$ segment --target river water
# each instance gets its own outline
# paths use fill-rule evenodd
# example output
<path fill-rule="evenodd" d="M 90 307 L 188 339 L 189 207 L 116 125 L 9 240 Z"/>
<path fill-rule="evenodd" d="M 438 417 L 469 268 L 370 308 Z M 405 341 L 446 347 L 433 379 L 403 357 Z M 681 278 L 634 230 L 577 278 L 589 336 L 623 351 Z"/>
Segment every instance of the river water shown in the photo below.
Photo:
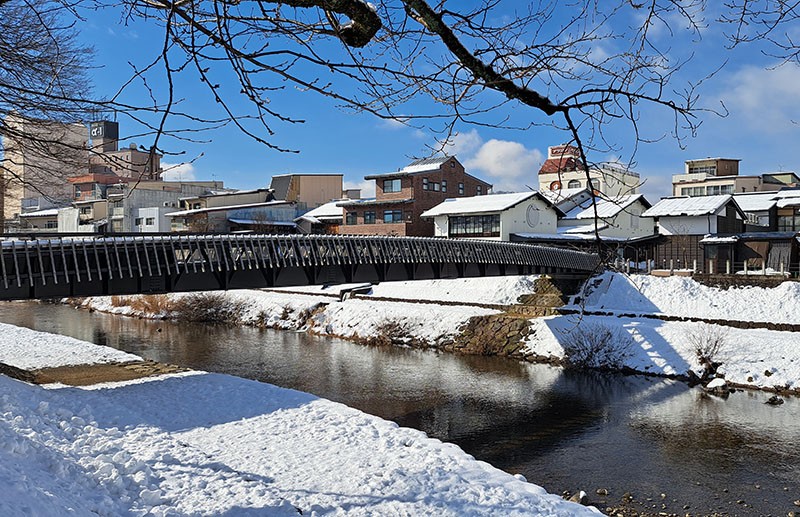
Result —
<path fill-rule="evenodd" d="M 618 504 L 625 491 L 633 494 L 636 510 L 702 515 L 718 512 L 729 515 L 780 515 L 800 509 L 792 503 L 800 498 L 800 400 L 788 397 L 782 406 L 767 406 L 768 393 L 736 392 L 726 400 L 708 396 L 681 383 L 655 378 L 565 371 L 551 366 L 520 363 L 500 358 L 461 356 L 409 349 L 365 347 L 340 340 L 292 332 L 135 319 L 90 312 L 60 305 L 19 302 L 0 304 L 0 321 L 70 336 L 134 353 L 148 359 L 250 378 L 319 395 L 420 430 L 442 440 L 456 443 L 470 454 L 508 472 L 517 473 L 555 493 L 584 489 L 599 508 Z M 609 496 L 596 495 L 596 489 L 608 489 Z"/>

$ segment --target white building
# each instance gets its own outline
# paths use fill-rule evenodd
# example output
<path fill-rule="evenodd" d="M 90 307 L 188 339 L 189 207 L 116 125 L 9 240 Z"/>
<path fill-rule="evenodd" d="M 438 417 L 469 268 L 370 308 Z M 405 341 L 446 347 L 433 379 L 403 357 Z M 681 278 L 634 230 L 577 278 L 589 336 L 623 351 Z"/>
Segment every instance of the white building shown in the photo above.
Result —
<path fill-rule="evenodd" d="M 738 233 L 743 231 L 746 217 L 731 195 L 719 195 L 717 196 L 689 197 L 674 197 L 664 198 L 642 214 L 645 217 L 655 218 L 660 235 L 696 235 Z"/>
<path fill-rule="evenodd" d="M 641 182 L 639 174 L 628 169 L 619 164 L 613 164 L 607 163 L 590 166 L 587 180 L 587 173 L 581 162 L 578 148 L 570 145 L 561 145 L 548 147 L 548 158 L 542 165 L 539 172 L 539 191 L 589 188 L 594 191 L 612 197 L 638 193 Z"/>
<path fill-rule="evenodd" d="M 609 199 L 596 197 L 594 203 L 590 200 L 584 201 L 567 212 L 565 216 L 558 221 L 558 232 L 565 234 L 586 234 L 594 236 L 596 230 L 601 236 L 634 239 L 655 234 L 655 224 L 653 219 L 641 215 L 652 206 L 641 194 L 632 194 Z"/>
<path fill-rule="evenodd" d="M 545 197 L 535 191 L 518 193 L 485 195 L 470 197 L 448 199 L 421 214 L 422 218 L 433 219 L 435 236 L 458 238 L 474 238 L 509 241 L 511 234 L 521 232 L 556 233 L 558 215 L 564 215 Z"/>

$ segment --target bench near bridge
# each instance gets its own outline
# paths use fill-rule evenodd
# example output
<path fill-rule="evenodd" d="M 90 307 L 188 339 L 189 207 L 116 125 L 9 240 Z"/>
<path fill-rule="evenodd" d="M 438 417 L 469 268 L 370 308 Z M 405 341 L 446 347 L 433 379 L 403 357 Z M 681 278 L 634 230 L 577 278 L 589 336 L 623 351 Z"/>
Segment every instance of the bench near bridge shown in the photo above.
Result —
<path fill-rule="evenodd" d="M 131 234 L 122 236 L 57 236 L 28 239 L 11 238 L 0 241 L 0 300 L 9 300 L 216 290 L 408 280 L 547 273 L 558 276 L 586 278 L 597 270 L 601 261 L 596 255 L 576 251 L 507 242 L 406 237 L 322 235 L 186 234 Z"/>

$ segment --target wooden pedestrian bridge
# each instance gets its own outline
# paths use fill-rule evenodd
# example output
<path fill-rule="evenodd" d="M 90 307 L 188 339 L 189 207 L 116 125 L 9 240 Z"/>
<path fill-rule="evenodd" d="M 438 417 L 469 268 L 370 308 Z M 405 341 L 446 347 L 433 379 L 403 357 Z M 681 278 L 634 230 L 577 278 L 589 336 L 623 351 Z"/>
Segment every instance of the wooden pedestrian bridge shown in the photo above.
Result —
<path fill-rule="evenodd" d="M 0 241 L 0 300 L 10 300 L 195 291 L 352 283 L 545 273 L 585 279 L 600 267 L 600 257 L 588 253 L 548 247 L 493 241 L 377 236 L 217 234 L 127 234 L 108 236 L 63 235 L 7 236 Z"/>

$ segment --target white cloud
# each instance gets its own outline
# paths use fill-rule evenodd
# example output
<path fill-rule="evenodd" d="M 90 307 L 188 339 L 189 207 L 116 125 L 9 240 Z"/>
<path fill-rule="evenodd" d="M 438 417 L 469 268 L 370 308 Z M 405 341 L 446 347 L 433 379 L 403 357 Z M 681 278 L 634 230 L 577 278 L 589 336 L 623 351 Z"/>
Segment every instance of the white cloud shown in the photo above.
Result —
<path fill-rule="evenodd" d="M 390 130 L 395 130 L 404 129 L 409 127 L 405 121 L 400 119 L 383 119 L 378 123 L 379 127 Z"/>
<path fill-rule="evenodd" d="M 742 67 L 727 80 L 727 88 L 720 96 L 730 112 L 730 119 L 742 119 L 751 128 L 776 133 L 783 132 L 800 119 L 800 89 L 796 88 L 800 80 L 800 65 L 788 64 L 772 69 L 768 69 L 752 66 Z M 736 124 L 729 119 L 728 123 Z"/>
<path fill-rule="evenodd" d="M 190 181 L 195 180 L 195 172 L 193 164 L 189 163 L 172 164 L 164 162 L 161 165 L 163 170 L 162 179 L 166 181 Z"/>
<path fill-rule="evenodd" d="M 495 139 L 482 142 L 477 132 L 472 131 L 461 144 L 466 149 L 471 148 L 475 150 L 474 154 L 462 155 L 461 160 L 468 172 L 473 172 L 494 184 L 493 191 L 524 191 L 530 186 L 538 189 L 538 171 L 544 159 L 543 153 L 536 149 L 529 149 L 519 142 Z"/>
<path fill-rule="evenodd" d="M 371 198 L 375 197 L 375 193 L 376 183 L 374 180 L 365 180 L 361 181 L 343 181 L 343 187 L 345 190 L 350 189 L 361 189 L 361 198 Z"/>
<path fill-rule="evenodd" d="M 483 144 L 483 140 L 475 129 L 465 133 L 457 133 L 449 138 L 444 147 L 444 152 L 449 155 L 454 156 L 461 156 L 463 161 L 464 156 L 473 154 Z"/>

